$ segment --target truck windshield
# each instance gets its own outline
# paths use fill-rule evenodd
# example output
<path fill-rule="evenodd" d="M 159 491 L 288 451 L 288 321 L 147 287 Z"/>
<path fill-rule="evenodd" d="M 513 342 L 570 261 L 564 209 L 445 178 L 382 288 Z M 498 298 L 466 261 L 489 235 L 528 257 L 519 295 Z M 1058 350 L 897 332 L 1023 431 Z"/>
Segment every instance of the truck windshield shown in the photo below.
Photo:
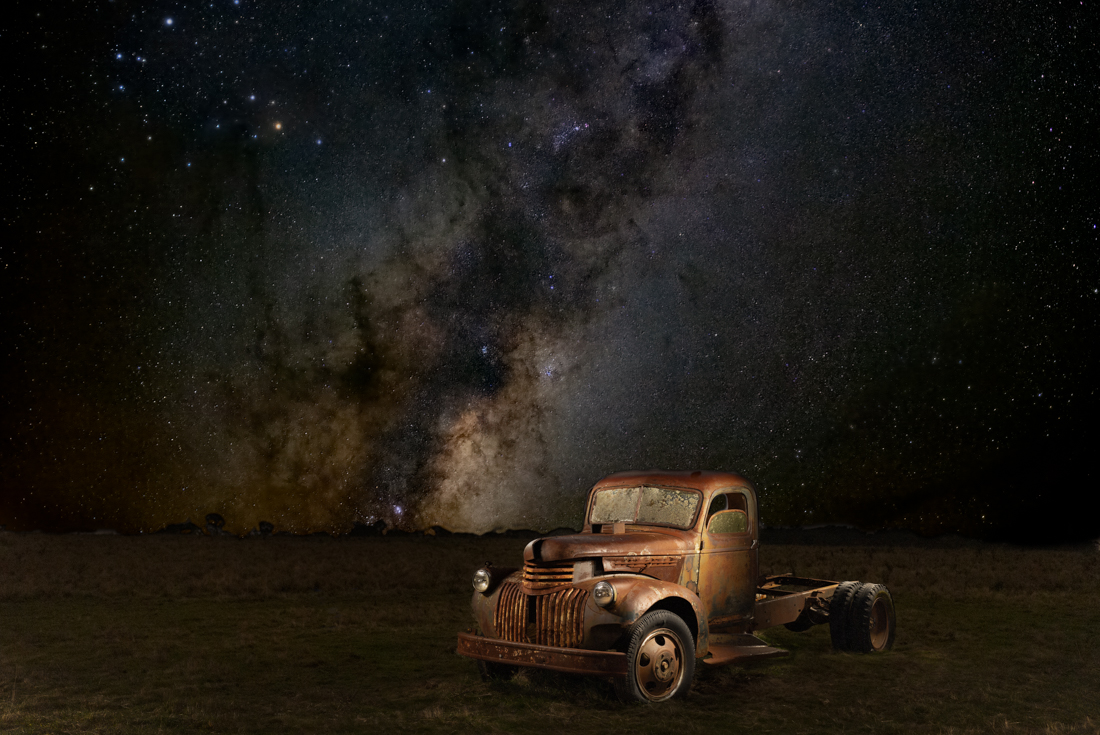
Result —
<path fill-rule="evenodd" d="M 685 528 L 692 525 L 700 499 L 700 494 L 692 491 L 650 486 L 611 488 L 597 491 L 593 500 L 589 523 L 601 524 L 618 522 L 667 525 Z"/>

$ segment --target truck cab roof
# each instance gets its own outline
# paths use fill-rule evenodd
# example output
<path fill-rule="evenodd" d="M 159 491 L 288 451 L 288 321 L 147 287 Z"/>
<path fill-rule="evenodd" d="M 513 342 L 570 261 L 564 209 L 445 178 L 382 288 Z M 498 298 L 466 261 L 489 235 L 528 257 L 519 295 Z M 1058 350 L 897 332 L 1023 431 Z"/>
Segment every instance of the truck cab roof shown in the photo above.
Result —
<path fill-rule="evenodd" d="M 593 491 L 607 487 L 614 487 L 634 485 L 651 485 L 697 489 L 707 494 L 714 491 L 734 487 L 744 487 L 753 488 L 752 484 L 739 473 L 703 470 L 684 471 L 646 470 L 644 471 L 628 471 L 616 473 L 603 478 L 593 487 Z"/>

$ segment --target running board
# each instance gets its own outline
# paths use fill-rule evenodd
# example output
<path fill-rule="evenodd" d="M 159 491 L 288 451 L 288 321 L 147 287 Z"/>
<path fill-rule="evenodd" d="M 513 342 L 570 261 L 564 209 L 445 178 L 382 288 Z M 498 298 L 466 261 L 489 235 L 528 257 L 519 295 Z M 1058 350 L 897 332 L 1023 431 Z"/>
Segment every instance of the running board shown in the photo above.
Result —
<path fill-rule="evenodd" d="M 708 654 L 702 659 L 703 663 L 716 666 L 747 663 L 768 658 L 788 656 L 788 651 L 769 646 L 757 637 L 747 634 L 743 635 L 715 635 L 711 637 Z"/>

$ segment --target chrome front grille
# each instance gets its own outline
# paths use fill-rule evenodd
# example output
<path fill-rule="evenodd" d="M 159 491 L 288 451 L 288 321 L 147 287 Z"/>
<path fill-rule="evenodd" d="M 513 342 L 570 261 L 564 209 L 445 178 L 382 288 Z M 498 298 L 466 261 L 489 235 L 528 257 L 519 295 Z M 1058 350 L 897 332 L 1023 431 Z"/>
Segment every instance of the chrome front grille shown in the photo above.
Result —
<path fill-rule="evenodd" d="M 573 577 L 573 562 L 537 565 L 530 562 L 525 562 L 523 572 L 523 586 L 530 590 L 541 590 L 571 584 Z"/>
<path fill-rule="evenodd" d="M 549 594 L 533 597 L 536 610 L 536 621 L 537 643 L 541 645 L 578 648 L 583 640 L 583 612 L 588 593 L 581 589 L 569 587 Z"/>
<path fill-rule="evenodd" d="M 526 642 L 526 629 L 528 614 L 528 596 L 524 594 L 519 585 L 507 582 L 501 585 L 501 591 L 499 595 L 496 616 L 497 634 L 501 639 L 516 642 Z"/>
<path fill-rule="evenodd" d="M 497 634 L 501 639 L 517 642 L 526 642 L 549 646 L 575 648 L 580 646 L 583 640 L 584 609 L 588 595 L 587 591 L 569 586 L 543 595 L 527 595 L 518 584 L 504 583 L 498 598 L 496 620 Z"/>

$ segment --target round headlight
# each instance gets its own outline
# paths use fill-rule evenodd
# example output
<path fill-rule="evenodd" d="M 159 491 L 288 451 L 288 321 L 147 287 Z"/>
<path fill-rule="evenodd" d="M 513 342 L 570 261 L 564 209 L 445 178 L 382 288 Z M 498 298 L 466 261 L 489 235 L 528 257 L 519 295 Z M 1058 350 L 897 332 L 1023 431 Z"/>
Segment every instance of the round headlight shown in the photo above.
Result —
<path fill-rule="evenodd" d="M 613 586 L 606 581 L 601 581 L 594 586 L 592 592 L 593 599 L 598 607 L 605 608 L 611 605 L 615 600 L 615 590 Z"/>
<path fill-rule="evenodd" d="M 491 576 L 488 570 L 482 568 L 475 572 L 472 583 L 475 590 L 479 592 L 484 592 L 489 588 L 491 581 Z"/>

